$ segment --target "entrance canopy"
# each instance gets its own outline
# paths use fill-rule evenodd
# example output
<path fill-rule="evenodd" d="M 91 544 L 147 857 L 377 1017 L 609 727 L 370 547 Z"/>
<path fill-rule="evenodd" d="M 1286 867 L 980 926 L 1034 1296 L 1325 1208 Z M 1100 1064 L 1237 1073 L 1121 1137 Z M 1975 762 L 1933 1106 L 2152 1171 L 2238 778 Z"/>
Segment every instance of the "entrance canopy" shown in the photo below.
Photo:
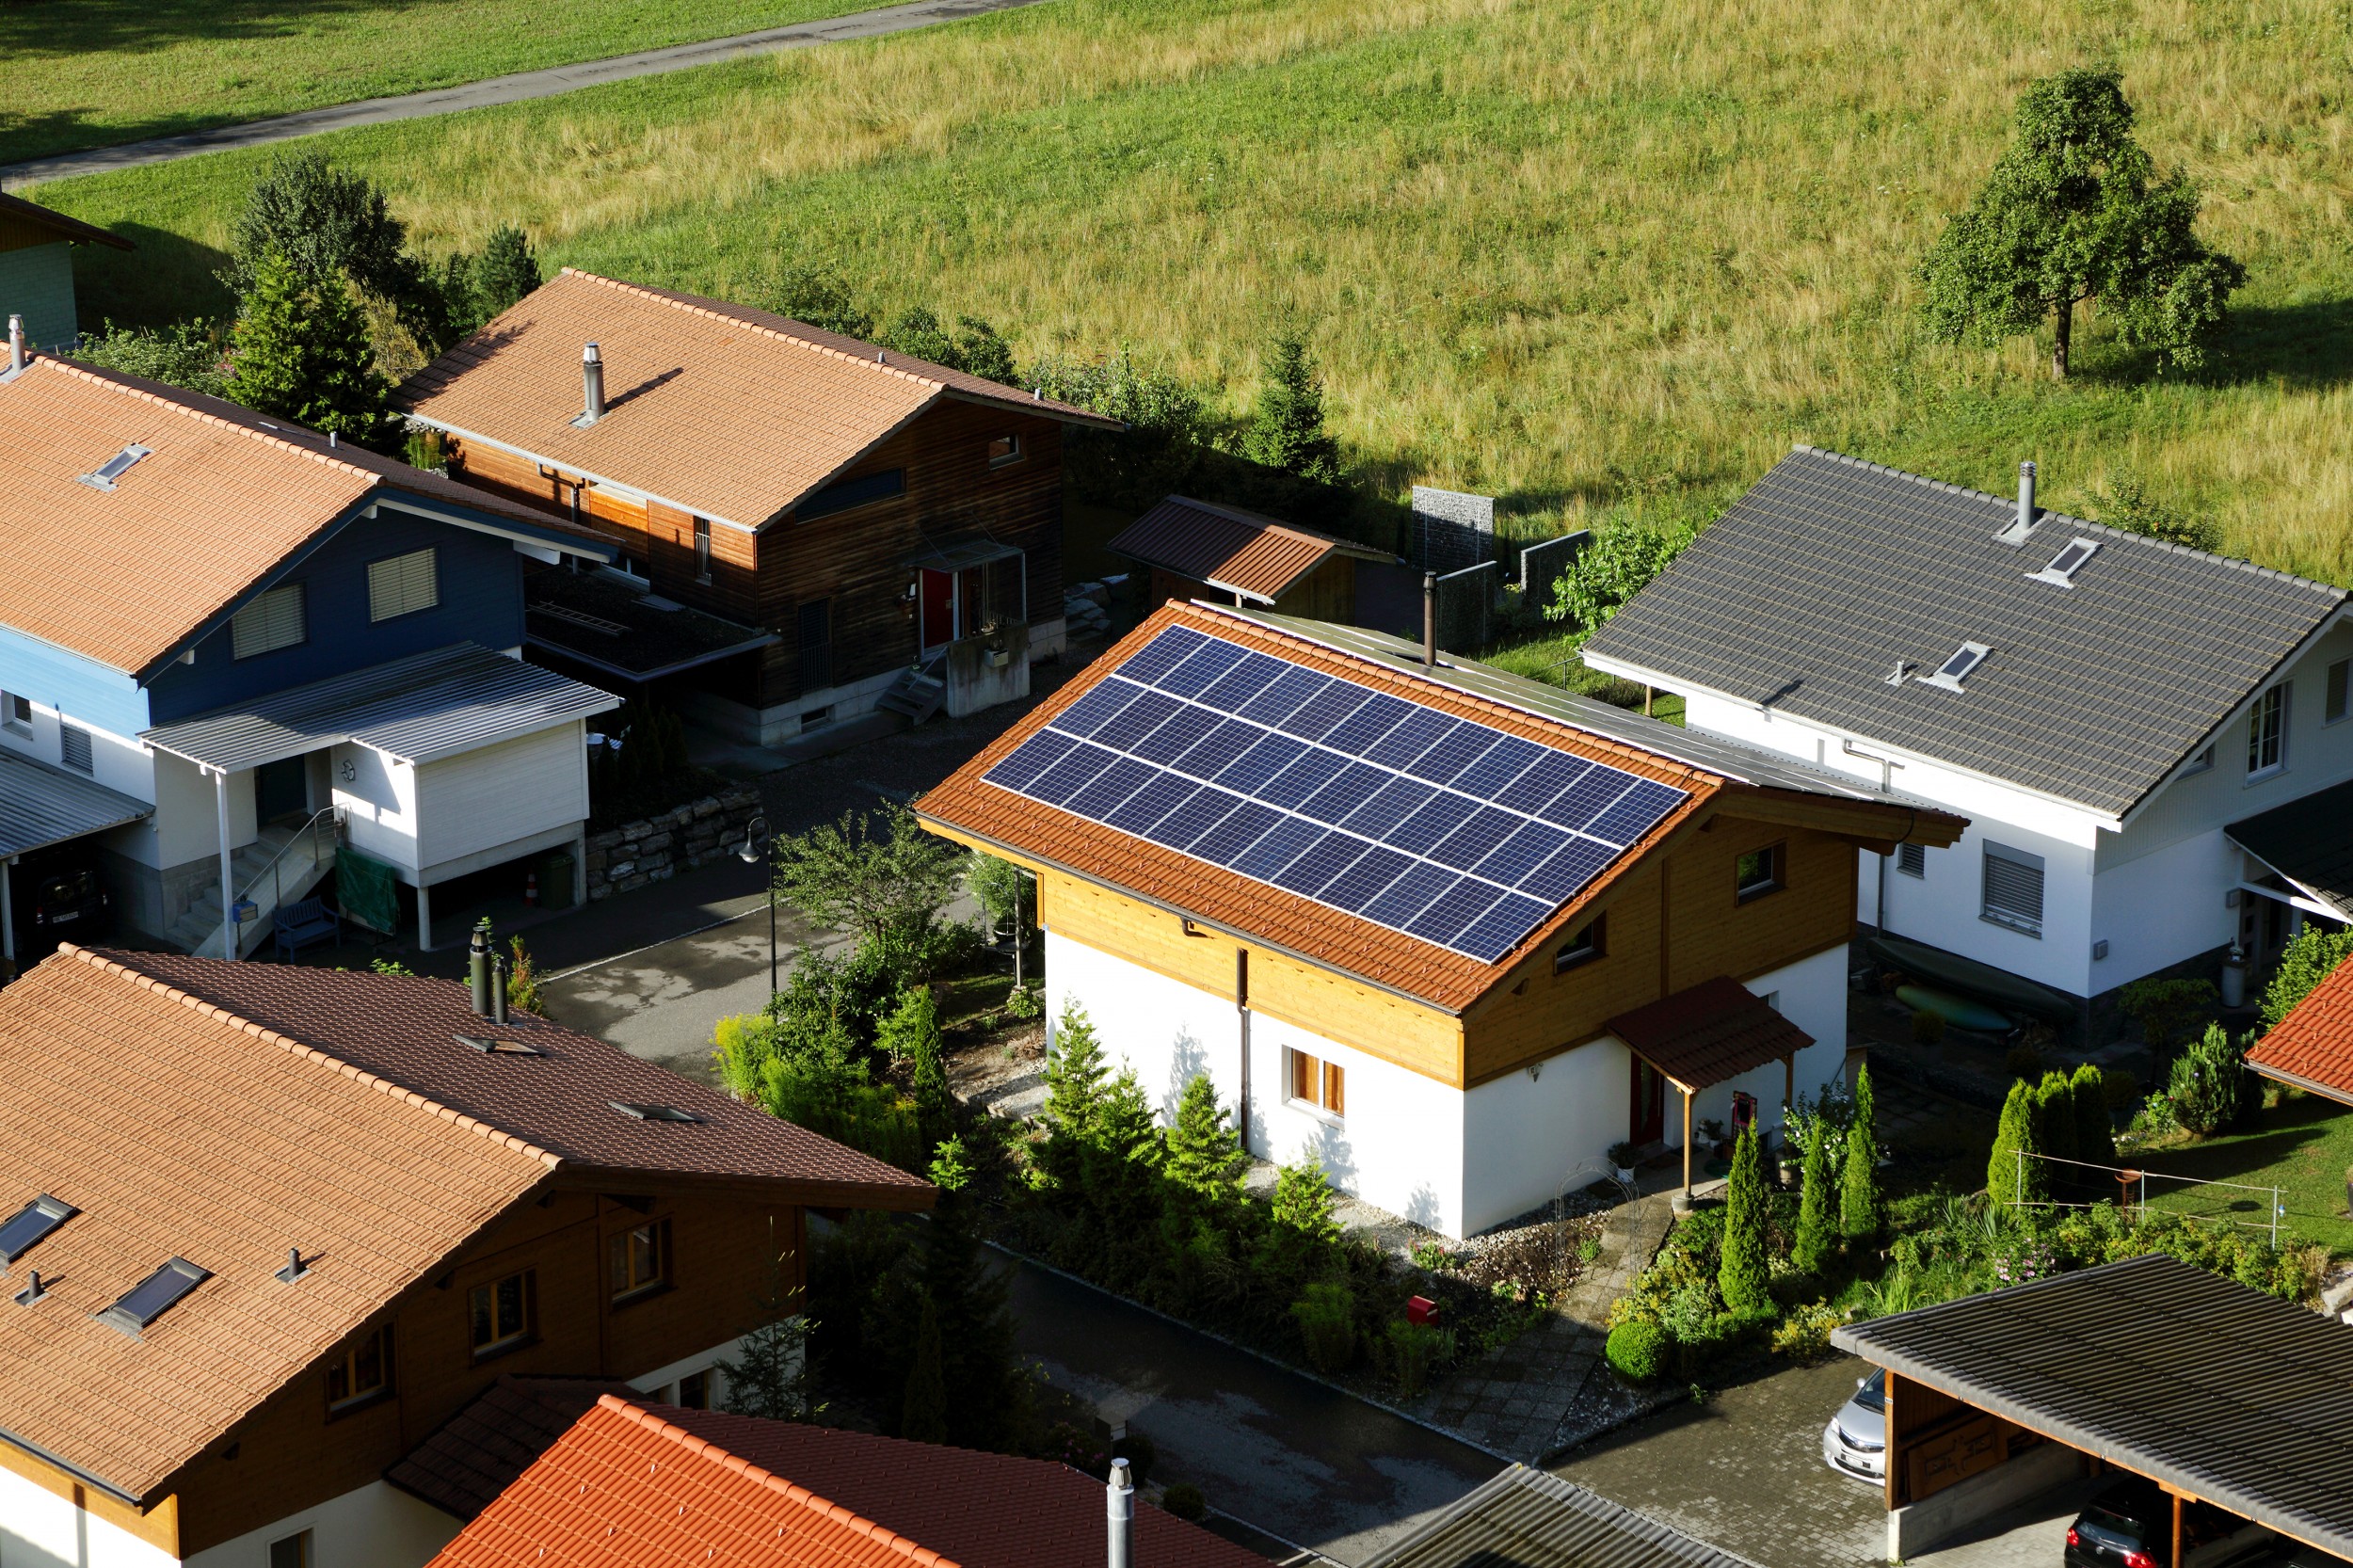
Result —
<path fill-rule="evenodd" d="M 0 747 L 0 861 L 145 818 L 152 813 L 153 807 L 66 771 Z"/>
<path fill-rule="evenodd" d="M 413 764 L 433 761 L 611 710 L 619 700 L 603 691 L 472 644 L 459 644 L 274 694 L 201 717 L 149 729 L 139 737 L 151 745 L 218 772 L 235 772 L 351 741 Z"/>
<path fill-rule="evenodd" d="M 1687 1094 L 1723 1083 L 1768 1064 L 1787 1061 L 1815 1044 L 1813 1037 L 1730 977 L 1717 977 L 1607 1021 L 1608 1030 Z"/>
<path fill-rule="evenodd" d="M 2153 1480 L 2178 1496 L 2209 1502 L 2303 1543 L 2340 1554 L 2353 1554 L 2353 1332 L 2336 1321 L 2161 1256 L 2151 1255 L 1835 1330 L 1833 1344 L 1966 1404 Z"/>
<path fill-rule="evenodd" d="M 2225 836 L 2336 919 L 2353 922 L 2353 782 L 2347 782 L 2300 798 L 2226 827 Z"/>

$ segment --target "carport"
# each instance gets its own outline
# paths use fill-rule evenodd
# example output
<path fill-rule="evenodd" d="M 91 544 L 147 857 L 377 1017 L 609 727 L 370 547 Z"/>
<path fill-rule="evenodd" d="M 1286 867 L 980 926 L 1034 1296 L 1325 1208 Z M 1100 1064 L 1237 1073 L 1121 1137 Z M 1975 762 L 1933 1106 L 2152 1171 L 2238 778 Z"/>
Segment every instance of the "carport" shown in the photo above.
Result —
<path fill-rule="evenodd" d="M 2176 1568 L 2181 1568 L 2181 1506 L 2201 1501 L 2317 1549 L 2353 1557 L 2353 1332 L 2334 1320 L 2158 1255 L 2053 1277 L 1836 1330 L 1833 1344 L 1886 1368 L 1886 1490 L 1890 1561 L 1916 1555 L 1967 1523 L 2103 1466 L 2141 1476 L 2172 1498 Z"/>
<path fill-rule="evenodd" d="M 0 749 L 0 980 L 13 974 L 17 955 L 12 883 L 14 867 L 24 856 L 149 817 L 154 808 L 85 777 L 8 749 Z"/>

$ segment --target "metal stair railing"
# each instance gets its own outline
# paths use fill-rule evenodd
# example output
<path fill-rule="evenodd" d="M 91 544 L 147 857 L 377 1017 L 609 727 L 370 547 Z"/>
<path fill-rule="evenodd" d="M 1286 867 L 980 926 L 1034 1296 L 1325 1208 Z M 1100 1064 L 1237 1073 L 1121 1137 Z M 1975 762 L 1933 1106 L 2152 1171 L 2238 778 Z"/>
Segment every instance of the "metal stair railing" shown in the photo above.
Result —
<path fill-rule="evenodd" d="M 256 921 L 282 905 L 288 856 L 299 846 L 311 851 L 311 866 L 323 869 L 342 843 L 345 823 L 344 808 L 332 805 L 312 814 L 225 906 L 222 925 L 224 956 L 241 956 L 246 931 L 237 912 L 248 901 L 254 904 Z M 253 895 L 267 882 L 271 899 L 266 906 Z"/>

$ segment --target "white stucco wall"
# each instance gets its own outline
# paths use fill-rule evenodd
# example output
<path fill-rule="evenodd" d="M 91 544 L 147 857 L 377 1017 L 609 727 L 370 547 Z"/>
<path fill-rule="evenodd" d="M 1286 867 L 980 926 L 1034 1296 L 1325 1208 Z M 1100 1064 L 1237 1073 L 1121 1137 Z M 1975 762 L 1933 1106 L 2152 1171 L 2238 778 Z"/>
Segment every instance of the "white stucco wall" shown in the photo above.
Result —
<path fill-rule="evenodd" d="M 86 1512 L 68 1498 L 38 1485 L 9 1470 L 0 1469 L 0 1568 L 172 1568 L 178 1560 L 110 1522 Z"/>
<path fill-rule="evenodd" d="M 354 848 L 412 872 L 419 869 L 419 825 L 416 770 L 369 747 L 344 742 L 332 747 L 330 761 L 334 804 L 345 810 L 350 843 Z"/>
<path fill-rule="evenodd" d="M 715 1369 L 718 1363 L 739 1361 L 744 1352 L 745 1336 L 732 1337 L 706 1350 L 628 1379 L 631 1387 L 666 1400 L 674 1397 L 678 1381 L 699 1372 L 712 1372 L 709 1395 L 712 1406 L 715 1408 L 724 1397 L 727 1381 L 725 1373 Z"/>
<path fill-rule="evenodd" d="M 1606 1149 L 1629 1135 L 1631 1058 L 1621 1042 L 1605 1036 L 1536 1063 L 1533 1075 L 1525 1067 L 1470 1089 L 1466 1096 L 1464 1143 L 1465 1233 L 1475 1234 L 1552 1200 L 1565 1188 L 1581 1188 L 1607 1175 Z"/>
<path fill-rule="evenodd" d="M 424 1568 L 463 1528 L 457 1519 L 379 1480 L 186 1558 L 187 1568 L 269 1568 L 270 1544 L 307 1529 L 312 1532 L 311 1568 Z"/>

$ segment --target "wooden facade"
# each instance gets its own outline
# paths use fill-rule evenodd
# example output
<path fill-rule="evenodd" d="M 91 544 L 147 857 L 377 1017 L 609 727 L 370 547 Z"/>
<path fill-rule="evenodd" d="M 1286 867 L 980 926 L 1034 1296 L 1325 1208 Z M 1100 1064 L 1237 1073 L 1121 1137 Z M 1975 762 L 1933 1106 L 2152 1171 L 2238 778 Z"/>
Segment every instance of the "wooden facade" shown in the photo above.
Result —
<path fill-rule="evenodd" d="M 664 597 L 731 620 L 775 632 L 780 640 L 746 661 L 724 695 L 761 710 L 911 665 L 919 655 L 917 562 L 927 553 L 980 540 L 1020 551 L 1020 571 L 1000 566 L 987 579 L 990 618 L 1036 622 L 1059 617 L 1062 597 L 1062 424 L 1051 419 L 1000 406 L 950 399 L 934 404 L 840 472 L 834 485 L 897 472 L 904 478 L 900 492 L 804 520 L 790 510 L 752 526 L 708 519 L 709 571 L 698 572 L 696 517 L 624 488 L 619 475 L 601 483 L 484 441 L 451 440 L 451 475 L 503 495 L 592 523 L 622 539 L 629 565 Z M 991 462 L 992 442 L 1016 438 L 1017 457 Z"/>
<path fill-rule="evenodd" d="M 787 1285 L 799 1287 L 805 1245 L 802 1209 L 781 1202 L 712 1196 L 623 1173 L 597 1173 L 597 1190 L 545 1189 L 476 1235 L 443 1269 L 408 1289 L 360 1332 L 254 1411 L 168 1483 L 173 1496 L 144 1517 L 149 1532 L 168 1520 L 175 1542 L 147 1537 L 184 1558 L 377 1480 L 389 1466 L 504 1373 L 598 1376 L 627 1381 L 698 1354 L 753 1328 L 754 1304 L 773 1288 L 772 1255 L 787 1255 Z M 469 1297 L 473 1288 L 522 1271 L 535 1278 L 533 1322 L 522 1343 L 488 1355 L 471 1347 Z M 390 1323 L 392 1382 L 382 1397 L 341 1410 L 328 1408 L 328 1371 L 347 1349 Z M 616 1301 L 607 1272 L 612 1237 L 661 1220 L 669 1224 L 668 1274 L 664 1284 Z"/>

